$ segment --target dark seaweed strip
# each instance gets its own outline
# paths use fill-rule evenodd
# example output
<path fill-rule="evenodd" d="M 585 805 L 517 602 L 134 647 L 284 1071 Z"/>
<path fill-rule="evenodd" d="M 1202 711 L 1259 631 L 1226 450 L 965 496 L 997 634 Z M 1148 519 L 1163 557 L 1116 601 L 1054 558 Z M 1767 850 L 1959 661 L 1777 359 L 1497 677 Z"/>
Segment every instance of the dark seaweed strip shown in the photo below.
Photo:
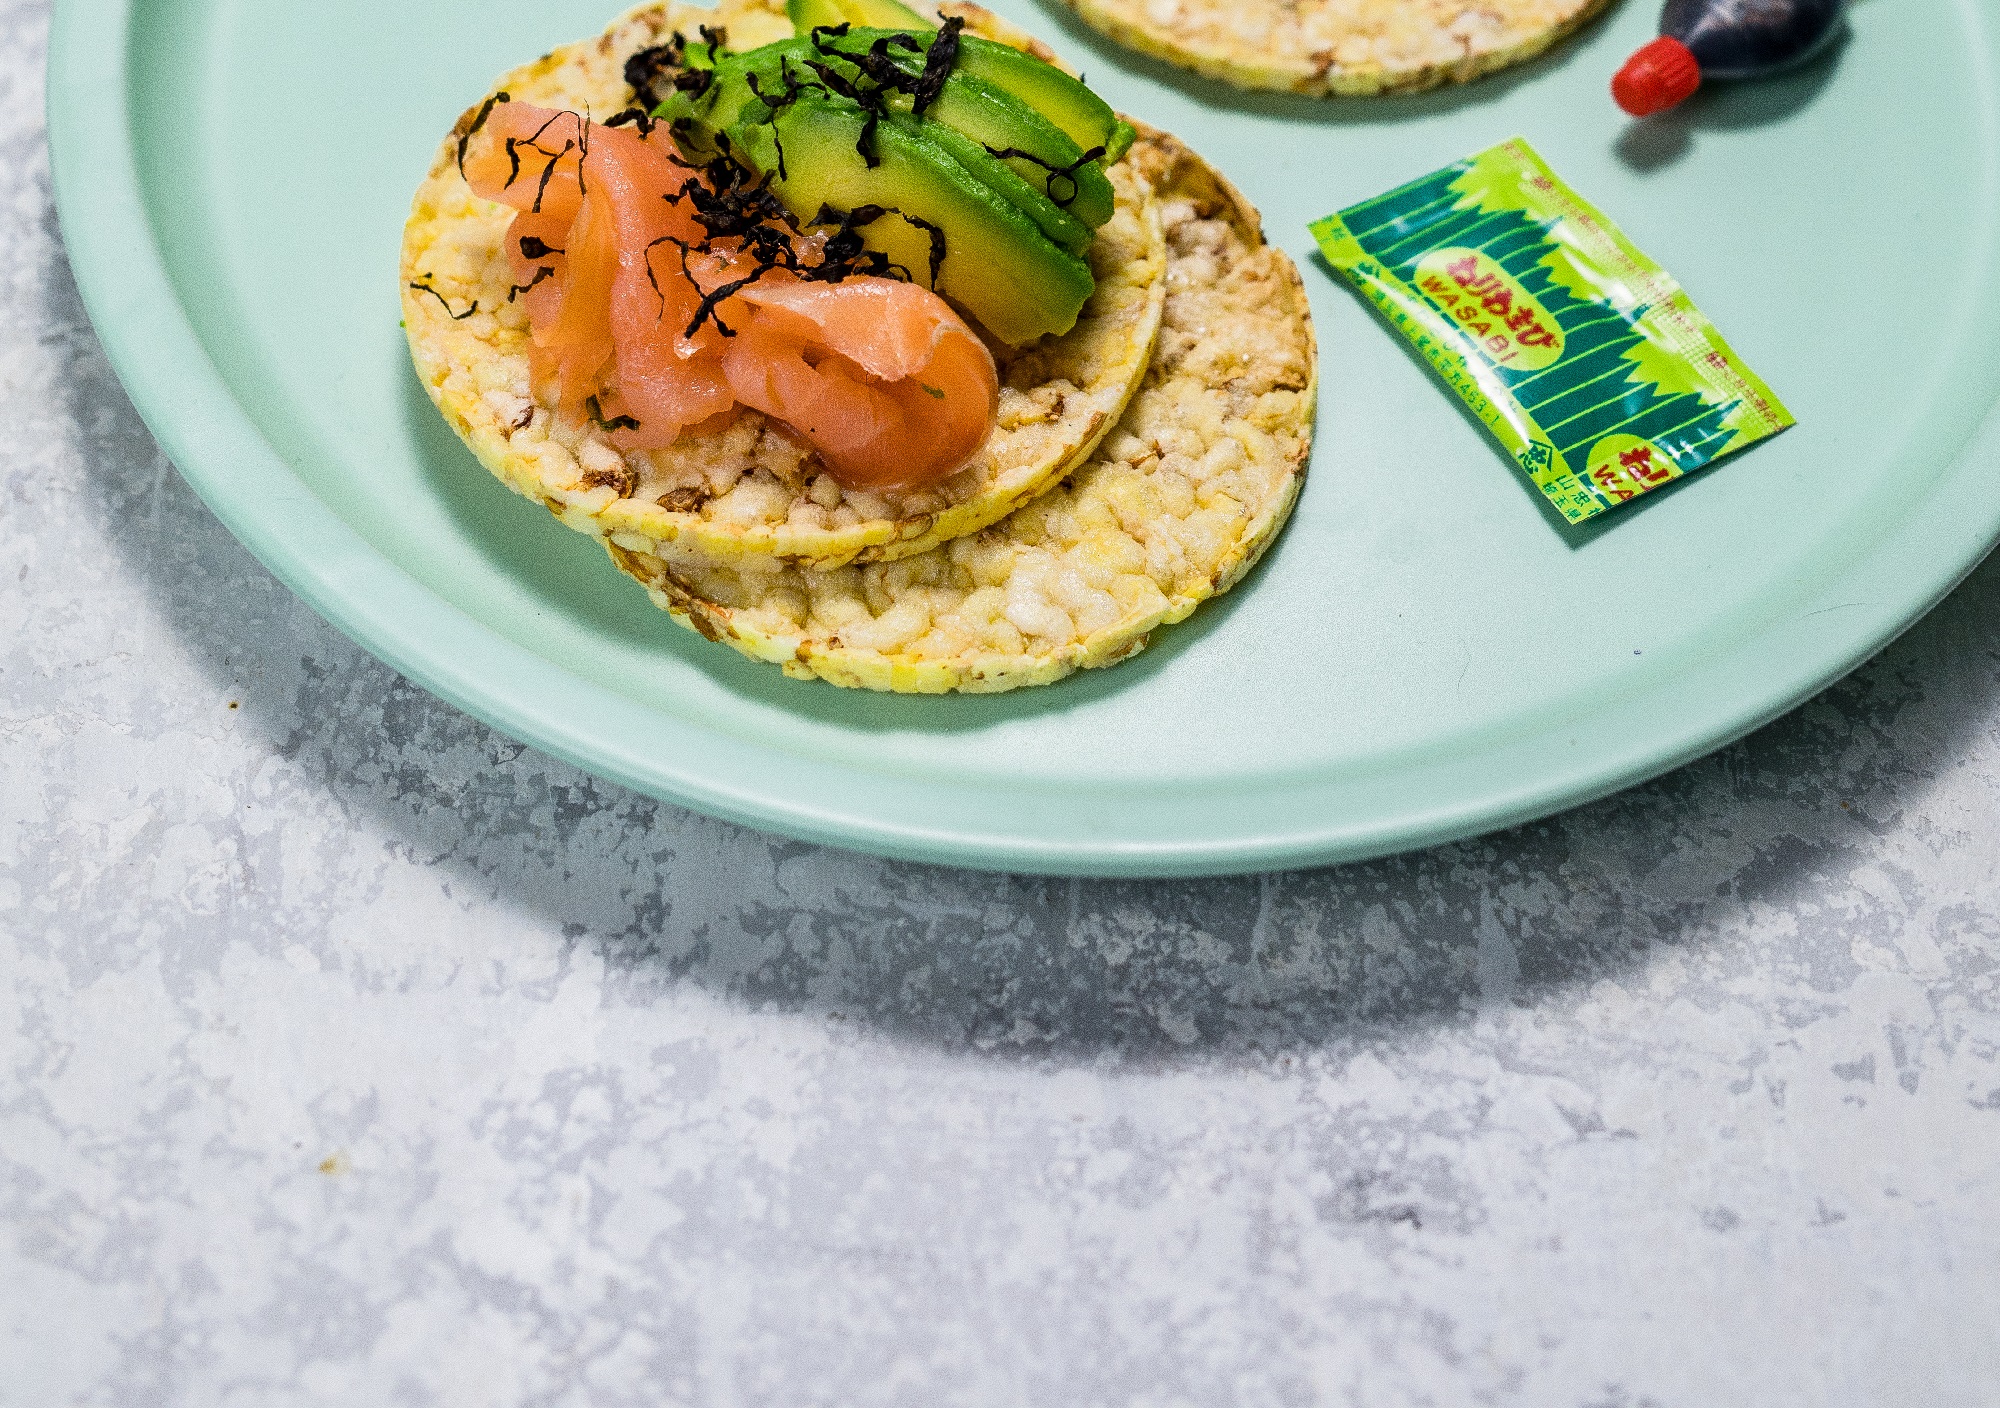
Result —
<path fill-rule="evenodd" d="M 407 286 L 412 290 L 428 293 L 437 299 L 448 315 L 454 321 L 465 321 L 479 312 L 481 307 L 476 299 L 464 313 L 453 313 L 448 300 L 428 279 L 414 281 Z"/>
<path fill-rule="evenodd" d="M 826 261 L 819 265 L 801 268 L 798 272 L 803 281 L 839 284 L 849 277 L 863 276 L 884 278 L 914 284 L 914 278 L 905 266 L 892 262 L 883 253 L 865 249 L 845 261 Z"/>
<path fill-rule="evenodd" d="M 697 30 L 707 46 L 707 56 L 711 65 L 717 62 L 718 51 L 727 45 L 727 27 L 700 25 Z"/>
<path fill-rule="evenodd" d="M 801 80 L 791 67 L 791 57 L 781 56 L 779 77 L 783 88 L 776 94 L 764 92 L 758 75 L 754 70 L 746 72 L 745 81 L 751 92 L 772 111 L 769 121 L 796 102 L 800 94 L 807 91 L 823 91 L 817 86 Z"/>
<path fill-rule="evenodd" d="M 553 113 L 531 137 L 522 144 L 532 147 L 546 155 L 550 154 L 539 145 L 543 137 L 564 117 L 576 118 L 576 114 L 568 111 L 558 111 Z"/>
<path fill-rule="evenodd" d="M 616 128 L 629 125 L 634 126 L 641 138 L 649 137 L 657 122 L 648 111 L 638 107 L 631 107 L 620 112 L 608 119 L 603 125 L 608 128 Z"/>
<path fill-rule="evenodd" d="M 848 25 L 815 28 L 809 35 L 816 51 L 826 57 L 839 59 L 854 66 L 880 87 L 913 94 L 921 80 L 889 57 L 889 49 L 902 49 L 913 53 L 921 51 L 923 46 L 913 35 L 896 32 L 873 41 L 865 51 L 852 51 L 838 47 L 833 41 L 848 36 Z"/>
<path fill-rule="evenodd" d="M 558 112 L 551 115 L 531 137 L 526 139 L 509 139 L 506 148 L 510 161 L 510 176 L 503 189 L 511 189 L 521 174 L 520 148 L 526 147 L 557 161 L 574 146 L 573 142 L 567 144 L 561 153 L 552 153 L 539 145 L 543 136 L 563 117 L 575 118 L 575 114 L 567 112 Z M 550 172 L 545 172 L 541 188 L 545 194 Z M 540 200 L 538 195 L 535 209 L 539 214 Z"/>
<path fill-rule="evenodd" d="M 822 58 L 804 60 L 829 94 L 851 101 L 865 113 L 864 127 L 855 149 L 870 170 L 881 165 L 876 139 L 881 120 L 888 115 L 888 95 L 898 93 L 912 96 L 915 114 L 919 116 L 940 96 L 956 62 L 963 21 L 953 17 L 931 44 L 921 74 L 912 74 L 891 56 L 891 49 L 918 52 L 923 47 L 913 35 L 899 32 L 874 40 L 865 51 L 846 51 L 835 42 L 850 33 L 847 24 L 816 27 L 809 32 L 810 41 Z M 837 60 L 859 71 L 856 79 L 821 59 Z M 789 94 L 795 98 L 798 85 L 793 84 Z"/>
<path fill-rule="evenodd" d="M 661 80 L 681 69 L 684 61 L 685 41 L 683 36 L 676 34 L 668 44 L 641 49 L 630 56 L 624 65 L 624 78 L 638 100 L 640 107 L 649 113 L 660 106 L 665 99 L 658 87 Z"/>
<path fill-rule="evenodd" d="M 1106 154 L 1107 148 L 1101 144 L 1087 150 L 1074 162 L 1060 168 L 1052 169 L 1045 183 L 1045 190 L 1053 201 L 1066 208 L 1076 200 L 1081 191 L 1075 175 L 1083 166 L 1101 160 Z M 1058 179 L 1067 180 L 1069 193 L 1067 197 L 1058 197 L 1055 193 L 1055 183 Z"/>
<path fill-rule="evenodd" d="M 818 75 L 826 90 L 837 96 L 845 98 L 867 108 L 875 95 L 865 90 L 829 65 L 818 60 L 808 59 L 805 64 Z"/>
<path fill-rule="evenodd" d="M 528 283 L 511 288 L 507 300 L 510 304 L 523 294 L 531 292 L 545 280 L 555 275 L 556 271 L 552 266 L 544 265 L 537 268 L 536 272 Z"/>
<path fill-rule="evenodd" d="M 863 129 L 856 143 L 856 150 L 870 170 L 880 166 L 876 137 L 881 119 L 887 115 L 887 94 L 892 91 L 911 91 L 916 81 L 889 60 L 885 51 L 890 40 L 878 40 L 866 53 L 858 54 L 838 49 L 820 38 L 822 32 L 831 35 L 832 30 L 813 30 L 816 50 L 827 57 L 839 59 L 861 70 L 862 82 L 852 81 L 837 69 L 818 59 L 805 60 L 829 93 L 855 103 L 865 114 Z"/>
<path fill-rule="evenodd" d="M 698 127 L 690 117 L 673 118 L 669 124 L 669 131 L 678 150 L 685 152 L 693 147 Z"/>
<path fill-rule="evenodd" d="M 691 180 L 678 195 L 695 205 L 697 219 L 711 234 L 696 246 L 674 236 L 662 236 L 646 250 L 647 275 L 665 314 L 666 300 L 652 262 L 653 250 L 666 243 L 680 249 L 682 278 L 699 294 L 698 309 L 682 335 L 692 337 L 710 320 L 726 338 L 737 335 L 720 314 L 721 305 L 774 269 L 785 270 L 808 282 L 837 283 L 852 275 L 867 275 L 913 281 L 908 270 L 864 246 L 858 230 L 891 213 L 931 233 L 933 280 L 944 255 L 944 234 L 936 226 L 888 207 L 866 205 L 844 212 L 825 204 L 810 225 L 837 225 L 836 233 L 825 242 L 819 264 L 803 265 L 793 240 L 800 227 L 770 191 L 768 177 L 748 186 L 749 171 L 721 157 L 708 168 L 716 189 L 710 192 Z M 711 253 L 716 238 L 737 238 L 756 264 L 751 273 L 706 292 L 687 262 L 693 253 Z"/>
<path fill-rule="evenodd" d="M 658 237 L 648 245 L 643 253 L 649 282 L 659 300 L 660 308 L 655 322 L 664 321 L 667 306 L 664 292 L 659 283 L 652 261 L 653 251 L 663 244 L 674 244 L 682 250 L 683 260 L 683 274 L 687 274 L 685 265 L 687 250 L 686 244 L 673 235 Z"/>
<path fill-rule="evenodd" d="M 465 176 L 465 162 L 470 142 L 477 133 L 481 131 L 490 117 L 496 105 L 511 102 L 511 94 L 501 91 L 488 98 L 479 110 L 473 122 L 460 139 L 457 149 L 457 167 L 461 178 Z"/>
<path fill-rule="evenodd" d="M 525 236 L 518 242 L 523 259 L 533 262 L 545 259 L 552 255 L 566 254 L 566 250 L 554 248 L 536 236 Z"/>
<path fill-rule="evenodd" d="M 955 15 L 946 19 L 930 46 L 922 73 L 914 90 L 914 113 L 919 116 L 940 96 L 957 60 L 964 21 Z"/>
<path fill-rule="evenodd" d="M 734 337 L 736 332 L 724 323 L 718 311 L 718 305 L 756 282 L 774 266 L 759 265 L 747 276 L 723 285 L 703 296 L 693 319 L 688 326 L 685 335 L 692 338 L 704 321 L 712 319 L 720 332 L 726 337 Z"/>
<path fill-rule="evenodd" d="M 699 300 L 696 315 L 684 331 L 683 336 L 692 338 L 703 322 L 712 316 L 722 336 L 732 337 L 736 334 L 722 320 L 710 299 L 710 295 L 703 289 L 687 264 L 691 253 L 707 251 L 697 246 L 692 246 L 675 236 L 661 236 L 646 248 L 646 261 L 649 280 L 660 300 L 661 308 L 659 316 L 663 320 L 666 310 L 666 301 L 652 264 L 652 251 L 662 244 L 671 244 L 680 250 L 681 277 L 697 292 Z"/>
<path fill-rule="evenodd" d="M 930 245 L 929 258 L 930 286 L 935 289 L 939 273 L 947 251 L 946 236 L 943 229 L 932 223 L 897 209 L 896 214 L 908 224 L 927 233 Z"/>
<path fill-rule="evenodd" d="M 862 130 L 856 141 L 856 151 L 863 159 L 866 167 L 871 170 L 879 167 L 881 160 L 877 147 L 876 137 L 881 114 L 871 111 L 865 117 Z"/>
<path fill-rule="evenodd" d="M 837 282 L 851 274 L 866 273 L 882 276 L 894 276 L 887 271 L 899 271 L 903 282 L 915 282 L 906 268 L 889 262 L 881 252 L 865 250 L 859 230 L 887 215 L 894 215 L 928 234 L 930 249 L 929 262 L 932 287 L 946 255 L 946 233 L 935 224 L 892 207 L 865 204 L 845 213 L 824 203 L 810 224 L 837 225 L 837 232 L 828 239 L 824 249 L 822 268 L 828 271 L 817 275 L 824 281 Z"/>
<path fill-rule="evenodd" d="M 847 263 L 860 254 L 865 246 L 857 230 L 872 223 L 888 211 L 880 205 L 862 205 L 846 212 L 824 203 L 810 223 L 814 225 L 834 225 L 838 227 L 835 234 L 829 237 L 823 249 L 823 261 L 837 265 Z"/>
<path fill-rule="evenodd" d="M 641 422 L 628 415 L 622 415 L 608 420 L 604 417 L 600 399 L 597 395 L 592 395 L 584 402 L 584 408 L 592 425 L 607 431 L 616 431 L 622 429 L 637 430 L 641 429 Z"/>
<path fill-rule="evenodd" d="M 531 213 L 540 214 L 545 197 L 555 171 L 562 158 L 575 146 L 575 142 L 567 142 L 562 151 L 552 156 L 541 178 L 535 202 L 531 208 Z"/>
<path fill-rule="evenodd" d="M 736 336 L 720 314 L 721 305 L 774 269 L 786 270 L 806 281 L 838 282 L 855 272 L 889 276 L 901 266 L 891 265 L 881 253 L 865 250 L 855 230 L 891 212 L 880 206 L 865 206 L 844 214 L 827 205 L 813 224 L 837 223 L 841 230 L 826 244 L 819 265 L 807 266 L 801 263 L 792 236 L 799 231 L 796 223 L 770 193 L 767 178 L 748 188 L 742 183 L 749 173 L 740 168 L 730 171 L 718 168 L 712 176 L 725 200 L 734 204 L 733 218 L 740 220 L 745 212 L 762 212 L 767 222 L 733 232 L 756 264 L 748 275 L 704 292 L 688 267 L 688 256 L 695 252 L 710 252 L 714 233 L 699 246 L 691 246 L 674 237 L 665 237 L 657 243 L 672 243 L 682 250 L 682 275 L 701 296 L 696 311 L 684 335 L 693 336 L 704 322 L 711 321 L 724 336 Z M 704 205 L 710 207 L 703 223 L 713 230 L 722 221 L 715 195 L 701 196 L 691 187 L 685 192 L 702 218 Z M 787 229 L 767 221 L 781 218 Z M 653 277 L 648 249 L 649 278 Z"/>
<path fill-rule="evenodd" d="M 704 244 L 717 238 L 763 239 L 757 232 L 775 222 L 797 232 L 797 223 L 771 189 L 768 175 L 749 184 L 754 173 L 725 155 L 712 161 L 702 170 L 708 184 L 692 178 L 667 200 L 677 205 L 684 199 L 693 205 L 695 218 L 707 234 Z"/>
<path fill-rule="evenodd" d="M 784 86 L 782 91 L 774 94 L 765 92 L 756 73 L 752 71 L 745 75 L 746 84 L 753 95 L 769 109 L 769 116 L 763 120 L 771 124 L 771 133 L 777 156 L 777 175 L 779 180 L 789 179 L 783 143 L 776 126 L 776 117 L 796 101 L 804 86 L 791 71 L 788 59 L 781 59 L 780 79 Z"/>
<path fill-rule="evenodd" d="M 865 113 L 863 128 L 855 144 L 856 153 L 861 156 L 867 168 L 874 169 L 880 165 L 875 139 L 884 104 L 881 87 L 865 88 L 852 82 L 829 65 L 817 60 L 806 60 L 807 66 L 819 75 L 827 91 L 856 103 Z"/>
<path fill-rule="evenodd" d="M 746 277 L 720 286 L 712 292 L 703 290 L 688 265 L 689 256 L 696 252 L 706 252 L 673 236 L 664 236 L 648 247 L 647 258 L 649 280 L 661 298 L 662 317 L 665 311 L 665 300 L 651 266 L 651 250 L 662 243 L 671 243 L 681 251 L 681 275 L 700 297 L 694 317 L 683 331 L 683 336 L 692 338 L 704 322 L 712 320 L 723 337 L 735 337 L 735 331 L 724 322 L 718 310 L 721 303 L 755 282 L 774 266 L 761 264 Z"/>
<path fill-rule="evenodd" d="M 850 276 L 857 275 L 898 278 L 905 282 L 915 282 L 908 268 L 891 262 L 883 253 L 866 249 L 858 230 L 888 214 L 903 214 L 893 208 L 866 204 L 846 212 L 824 203 L 810 225 L 837 225 L 836 233 L 823 245 L 821 264 L 800 271 L 801 277 L 809 281 L 837 283 Z"/>
<path fill-rule="evenodd" d="M 780 78 L 783 88 L 775 95 L 763 92 L 755 72 L 746 74 L 746 83 L 769 111 L 760 121 L 769 127 L 772 141 L 778 158 L 778 179 L 788 179 L 787 160 L 777 120 L 783 111 L 796 103 L 802 93 L 819 93 L 830 97 L 838 95 L 832 87 L 801 78 L 793 69 L 791 57 L 787 55 L 780 58 Z M 718 140 L 726 154 L 730 150 L 725 138 L 719 135 Z M 858 94 L 850 94 L 859 102 Z"/>
<path fill-rule="evenodd" d="M 888 54 L 891 48 L 901 48 L 916 52 L 921 48 L 909 34 L 897 33 L 875 40 L 865 52 L 858 53 L 824 45 L 816 46 L 822 54 L 842 59 L 852 64 L 882 90 L 915 94 L 918 90 L 919 79 L 911 75 Z"/>
<path fill-rule="evenodd" d="M 1048 173 L 1045 179 L 1045 189 L 1051 201 L 1065 209 L 1075 201 L 1079 193 L 1076 174 L 1084 165 L 1105 157 L 1107 148 L 1100 145 L 1087 150 L 1075 161 L 1066 165 L 1054 164 L 1029 151 L 1016 148 L 985 148 L 989 154 L 1000 160 L 1024 159 L 1042 168 Z M 1055 183 L 1058 179 L 1068 181 L 1068 195 L 1057 196 Z"/>

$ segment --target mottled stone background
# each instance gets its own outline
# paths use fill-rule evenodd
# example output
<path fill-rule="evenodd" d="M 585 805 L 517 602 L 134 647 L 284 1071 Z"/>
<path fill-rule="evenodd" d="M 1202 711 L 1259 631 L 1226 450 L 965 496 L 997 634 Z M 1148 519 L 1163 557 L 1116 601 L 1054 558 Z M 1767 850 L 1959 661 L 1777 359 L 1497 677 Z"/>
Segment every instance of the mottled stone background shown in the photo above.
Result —
<path fill-rule="evenodd" d="M 1626 796 L 1509 834 L 1371 865 L 1229 882 L 1104 884 L 1005 879 L 861 859 L 722 826 L 608 786 L 511 743 L 396 678 L 293 601 L 193 499 L 120 394 L 80 309 L 52 216 L 40 119 L 45 4 L 0 0 L 0 280 L 0 611 L 0 1402 L 9 1405 L 1152 1405 L 1951 1405 L 2000 1403 L 2000 1018 L 1996 1012 L 2000 565 L 1991 566 L 1858 676 L 1738 747 Z"/>

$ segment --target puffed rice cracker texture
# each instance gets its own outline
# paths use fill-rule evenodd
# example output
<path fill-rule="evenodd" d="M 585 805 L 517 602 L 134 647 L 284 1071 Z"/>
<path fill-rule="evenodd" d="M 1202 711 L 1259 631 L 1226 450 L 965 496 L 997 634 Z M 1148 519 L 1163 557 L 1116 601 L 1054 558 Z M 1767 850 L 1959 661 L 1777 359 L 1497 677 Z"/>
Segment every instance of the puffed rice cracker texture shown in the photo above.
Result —
<path fill-rule="evenodd" d="M 1113 39 L 1140 52 L 1239 87 L 1316 95 L 1363 96 L 1416 91 L 1469 80 L 1535 57 L 1605 10 L 1610 0 L 1066 0 L 1082 19 Z"/>
<path fill-rule="evenodd" d="M 612 558 L 681 624 L 798 677 L 818 677 L 844 686 L 912 693 L 994 692 L 1054 681 L 1077 669 L 1110 665 L 1141 651 L 1156 628 L 1179 621 L 1246 573 L 1284 524 L 1304 479 L 1316 401 L 1316 354 L 1305 293 L 1290 258 L 1264 242 L 1255 211 L 1205 162 L 1169 135 L 1146 131 L 1130 159 L 1157 183 L 1167 234 L 1167 295 L 1163 326 L 1143 385 L 1118 425 L 1070 480 L 984 531 L 899 561 L 836 569 L 756 571 L 707 559 L 679 544 L 619 533 L 608 544 Z"/>

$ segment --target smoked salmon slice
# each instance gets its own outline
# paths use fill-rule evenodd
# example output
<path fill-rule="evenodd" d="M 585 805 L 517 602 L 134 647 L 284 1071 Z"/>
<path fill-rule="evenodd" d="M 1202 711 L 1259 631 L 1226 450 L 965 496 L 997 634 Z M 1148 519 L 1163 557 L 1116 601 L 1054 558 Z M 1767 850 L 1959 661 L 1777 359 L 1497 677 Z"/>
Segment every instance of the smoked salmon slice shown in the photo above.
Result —
<path fill-rule="evenodd" d="M 789 279 L 763 279 L 736 295 L 750 310 L 723 355 L 725 375 L 738 400 L 790 425 L 815 446 L 838 482 L 848 487 L 874 489 L 933 483 L 966 462 L 990 432 L 998 404 L 998 380 L 991 353 L 942 298 L 913 284 L 875 277 L 857 277 L 835 284 Z"/>
<path fill-rule="evenodd" d="M 666 449 L 690 427 L 744 405 L 782 422 L 815 448 L 835 481 L 852 489 L 910 488 L 937 482 L 967 462 L 990 433 L 998 406 L 998 376 L 986 345 L 938 295 L 917 285 L 824 265 L 825 239 L 786 228 L 782 263 L 765 240 L 755 254 L 741 237 L 714 236 L 690 187 L 714 191 L 705 174 L 682 160 L 667 138 L 590 122 L 580 115 L 506 100 L 490 106 L 462 147 L 460 166 L 474 193 L 517 210 L 505 244 L 530 324 L 532 372 L 555 387 L 557 405 L 566 415 L 596 415 L 621 450 Z"/>
<path fill-rule="evenodd" d="M 681 192 L 694 173 L 665 146 L 628 131 L 587 122 L 579 116 L 512 102 L 495 106 L 465 162 L 465 174 L 476 193 L 520 210 L 507 237 L 507 251 L 526 297 L 538 373 L 556 380 L 559 407 L 576 414 L 592 399 L 617 402 L 622 449 L 664 448 L 689 427 L 734 405 L 716 362 L 721 333 L 710 328 L 685 336 L 703 292 L 680 275 L 680 255 L 706 238 Z"/>

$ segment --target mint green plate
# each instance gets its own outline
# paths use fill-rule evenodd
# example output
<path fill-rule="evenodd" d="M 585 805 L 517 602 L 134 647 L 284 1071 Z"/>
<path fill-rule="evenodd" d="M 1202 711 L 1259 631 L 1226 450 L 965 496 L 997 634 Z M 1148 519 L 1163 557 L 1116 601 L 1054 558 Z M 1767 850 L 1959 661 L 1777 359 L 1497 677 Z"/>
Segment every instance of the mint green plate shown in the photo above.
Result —
<path fill-rule="evenodd" d="M 1680 115 L 1635 130 L 1608 103 L 1606 77 L 1652 31 L 1653 5 L 1634 2 L 1548 60 L 1467 90 L 1412 99 L 1338 103 L 1239 96 L 1124 57 L 1026 0 L 998 7 L 1067 49 L 1120 108 L 1185 136 L 1242 186 L 1305 270 L 1323 349 L 1321 433 L 1297 517 L 1259 571 L 1127 665 L 1009 696 L 910 700 L 797 683 L 680 630 L 610 569 L 599 549 L 490 480 L 436 418 L 411 373 L 397 323 L 396 250 L 408 200 L 452 120 L 505 68 L 602 27 L 618 0 L 57 0 L 50 68 L 51 146 L 63 227 L 89 311 L 134 401 L 187 478 L 253 552 L 328 619 L 415 680 L 516 737 L 643 791 L 754 826 L 877 852 L 993 868 L 1120 875 L 1241 871 L 1362 857 L 1513 824 L 1606 793 L 1691 759 L 1772 718 L 1856 665 L 1948 592 L 2000 534 L 2000 284 L 1995 281 L 1999 46 L 1984 0 L 1859 0 L 1838 59 L 1777 82 L 1704 96 Z M 1566 531 L 1413 359 L 1311 255 L 1308 220 L 1519 133 L 1671 270 L 1798 416 L 1800 427 L 1583 531 Z"/>

